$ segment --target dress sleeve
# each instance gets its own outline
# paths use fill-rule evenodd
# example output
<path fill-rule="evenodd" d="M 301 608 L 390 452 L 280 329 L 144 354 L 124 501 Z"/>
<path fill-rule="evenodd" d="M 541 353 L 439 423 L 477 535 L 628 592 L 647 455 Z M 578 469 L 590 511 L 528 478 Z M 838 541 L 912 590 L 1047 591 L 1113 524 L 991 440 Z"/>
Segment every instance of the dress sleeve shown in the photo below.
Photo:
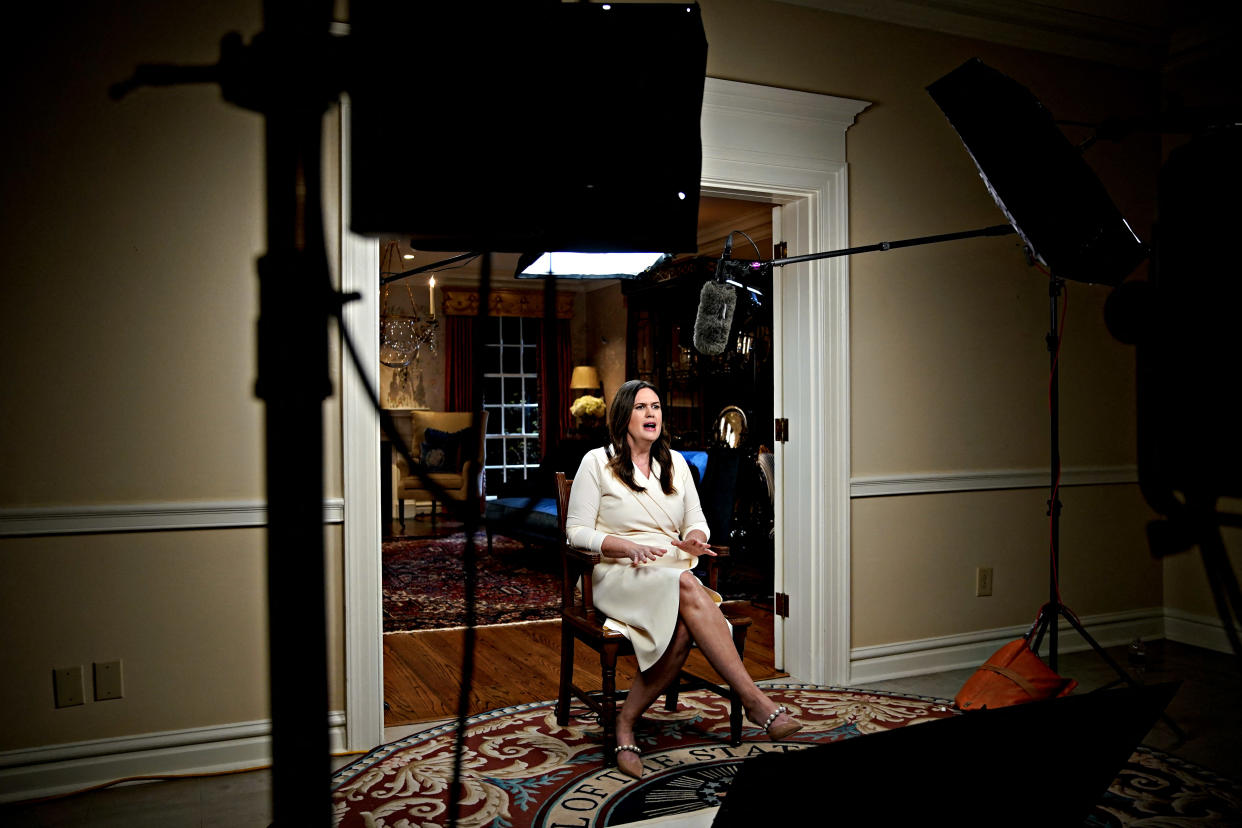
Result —
<path fill-rule="evenodd" d="M 593 450 L 587 453 L 583 458 L 573 482 L 566 514 L 566 539 L 571 547 L 591 550 L 602 554 L 602 547 L 606 533 L 596 530 L 601 499 L 600 464 Z"/>
<path fill-rule="evenodd" d="M 673 464 L 675 472 L 674 484 L 683 497 L 684 510 L 680 536 L 684 539 L 690 531 L 697 529 L 704 533 L 705 538 L 710 539 L 710 531 L 688 463 L 680 453 L 673 451 Z"/>

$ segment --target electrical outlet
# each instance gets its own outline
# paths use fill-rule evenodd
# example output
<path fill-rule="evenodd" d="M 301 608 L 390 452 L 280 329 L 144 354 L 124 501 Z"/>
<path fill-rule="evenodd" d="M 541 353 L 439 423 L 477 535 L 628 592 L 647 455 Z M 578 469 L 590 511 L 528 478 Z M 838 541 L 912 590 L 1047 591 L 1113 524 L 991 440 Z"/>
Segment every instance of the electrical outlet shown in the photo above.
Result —
<path fill-rule="evenodd" d="M 121 698 L 123 694 L 122 662 L 119 660 L 107 662 L 96 662 L 93 666 L 94 676 L 95 700 L 98 701 Z"/>
<path fill-rule="evenodd" d="M 976 570 L 976 597 L 984 597 L 993 595 L 993 569 L 990 567 L 978 567 Z"/>
<path fill-rule="evenodd" d="M 60 708 L 81 705 L 85 703 L 83 684 L 83 670 L 81 666 L 63 668 L 55 668 L 54 674 L 55 707 Z"/>

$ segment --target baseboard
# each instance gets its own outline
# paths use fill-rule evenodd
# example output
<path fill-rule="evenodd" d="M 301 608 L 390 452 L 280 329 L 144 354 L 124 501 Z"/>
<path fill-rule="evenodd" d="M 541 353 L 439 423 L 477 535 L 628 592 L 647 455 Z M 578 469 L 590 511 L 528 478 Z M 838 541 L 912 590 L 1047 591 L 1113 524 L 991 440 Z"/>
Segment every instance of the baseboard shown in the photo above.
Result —
<path fill-rule="evenodd" d="M 266 767 L 271 764 L 271 720 L 247 722 L 0 752 L 0 802 L 12 802 L 68 793 L 136 776 L 190 775 Z M 328 716 L 331 753 L 342 753 L 345 743 L 345 715 L 338 710 Z"/>
<path fill-rule="evenodd" d="M 850 686 L 862 686 L 873 682 L 979 666 L 1001 646 L 1025 634 L 1030 625 L 1023 625 L 958 635 L 928 638 L 877 646 L 852 648 L 850 655 Z M 1157 607 L 1146 609 L 1078 618 L 1084 628 L 1103 647 L 1126 644 L 1137 638 L 1149 640 L 1165 637 L 1166 610 Z M 1076 652 L 1089 649 L 1090 645 L 1063 619 L 1059 626 L 1058 652 L 1063 653 Z"/>
<path fill-rule="evenodd" d="M 1176 642 L 1212 650 L 1232 655 L 1233 651 L 1224 625 L 1219 617 L 1198 615 L 1179 610 L 1166 608 L 1164 612 L 1165 637 Z"/>

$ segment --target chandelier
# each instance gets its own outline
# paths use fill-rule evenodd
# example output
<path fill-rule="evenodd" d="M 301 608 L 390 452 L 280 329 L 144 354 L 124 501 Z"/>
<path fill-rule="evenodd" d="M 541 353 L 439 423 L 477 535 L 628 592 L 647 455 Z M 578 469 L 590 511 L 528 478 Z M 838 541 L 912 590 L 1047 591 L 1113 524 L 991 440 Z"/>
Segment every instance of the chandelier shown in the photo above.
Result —
<path fill-rule="evenodd" d="M 435 276 L 428 281 L 429 301 L 428 316 L 420 317 L 410 284 L 405 285 L 409 303 L 408 313 L 395 309 L 390 302 L 389 287 L 384 284 L 382 297 L 380 327 L 380 360 L 383 365 L 394 368 L 402 368 L 417 360 L 420 348 L 426 347 L 433 355 L 436 351 L 438 324 L 435 315 Z M 395 274 L 395 270 L 389 268 L 389 259 L 398 257 L 397 242 L 386 242 L 384 250 L 381 276 Z"/>

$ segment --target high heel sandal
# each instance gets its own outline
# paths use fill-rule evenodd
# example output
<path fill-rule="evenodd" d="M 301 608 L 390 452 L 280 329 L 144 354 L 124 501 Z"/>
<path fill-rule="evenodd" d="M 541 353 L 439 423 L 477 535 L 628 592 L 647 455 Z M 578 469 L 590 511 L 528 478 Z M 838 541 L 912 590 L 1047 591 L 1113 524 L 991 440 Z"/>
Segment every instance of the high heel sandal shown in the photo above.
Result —
<path fill-rule="evenodd" d="M 788 722 L 778 727 L 773 727 L 779 715 L 790 713 L 784 705 L 778 705 L 776 709 L 760 727 L 768 736 L 771 741 L 779 741 L 793 734 L 802 728 L 802 723 L 790 716 Z"/>
<path fill-rule="evenodd" d="M 636 745 L 618 745 L 615 749 L 618 769 L 627 775 L 638 780 L 642 777 L 643 769 L 641 762 L 641 751 Z M 633 765 L 628 768 L 622 761 L 625 752 L 634 754 Z"/>

